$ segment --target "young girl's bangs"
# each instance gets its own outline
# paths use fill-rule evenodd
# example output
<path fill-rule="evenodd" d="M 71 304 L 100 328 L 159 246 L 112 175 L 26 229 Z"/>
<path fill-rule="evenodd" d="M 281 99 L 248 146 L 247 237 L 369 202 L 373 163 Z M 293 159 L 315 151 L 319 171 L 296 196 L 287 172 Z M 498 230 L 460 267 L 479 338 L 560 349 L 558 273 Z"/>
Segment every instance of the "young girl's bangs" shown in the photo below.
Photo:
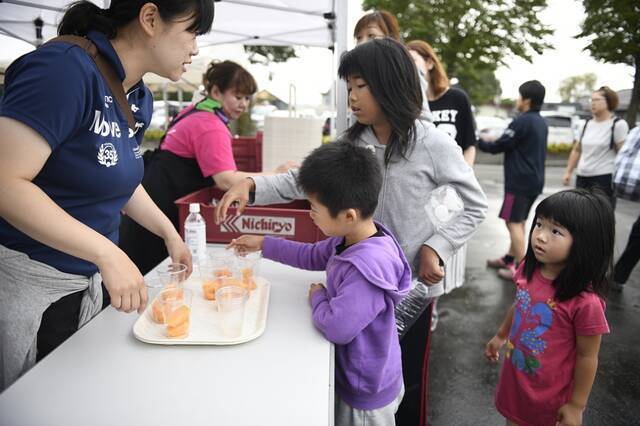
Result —
<path fill-rule="evenodd" d="M 363 78 L 363 70 L 364 68 L 359 56 L 361 56 L 357 53 L 362 51 L 358 49 L 354 49 L 344 53 L 341 58 L 339 67 L 338 72 L 338 76 L 345 81 L 349 78 L 354 77 Z"/>
<path fill-rule="evenodd" d="M 567 192 L 555 194 L 555 196 L 546 198 L 539 203 L 535 211 L 536 217 L 541 217 L 554 222 L 563 227 L 573 234 L 577 223 L 581 222 L 580 217 L 580 212 L 576 211 L 576 199 L 575 195 Z"/>

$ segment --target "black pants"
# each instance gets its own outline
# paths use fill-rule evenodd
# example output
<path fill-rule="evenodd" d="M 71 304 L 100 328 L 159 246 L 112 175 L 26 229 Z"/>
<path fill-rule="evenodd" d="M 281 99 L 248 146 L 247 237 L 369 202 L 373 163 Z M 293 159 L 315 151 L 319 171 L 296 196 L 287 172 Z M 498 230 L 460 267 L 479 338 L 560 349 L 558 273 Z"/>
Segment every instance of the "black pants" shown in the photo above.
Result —
<path fill-rule="evenodd" d="M 400 342 L 402 354 L 402 364 L 405 389 L 405 395 L 399 407 L 395 417 L 397 426 L 422 426 L 426 424 L 428 393 L 428 367 L 430 344 L 430 331 L 433 303 L 431 303 L 407 332 Z"/>
<path fill-rule="evenodd" d="M 78 330 L 78 322 L 82 297 L 83 292 L 77 292 L 63 297 L 48 307 L 43 314 L 40 326 L 37 335 L 37 353 L 36 360 L 39 361 L 51 352 Z M 103 284 L 103 309 L 110 304 L 110 298 Z"/>
<path fill-rule="evenodd" d="M 578 175 L 576 178 L 576 188 L 582 188 L 587 189 L 593 187 L 597 187 L 602 190 L 609 199 L 614 210 L 616 205 L 612 182 L 612 174 L 605 174 L 607 175 L 589 176 L 587 177 Z"/>
<path fill-rule="evenodd" d="M 621 284 L 626 283 L 633 269 L 640 259 L 640 215 L 633 225 L 630 233 L 626 247 L 620 258 L 618 260 L 614 269 L 614 281 Z"/>
<path fill-rule="evenodd" d="M 143 186 L 151 198 L 160 209 L 169 219 L 177 230 L 179 226 L 179 215 L 175 200 L 193 192 L 213 185 L 213 179 L 209 177 L 203 177 L 196 160 L 181 158 L 168 151 L 160 151 L 154 156 L 145 172 L 142 183 Z M 162 239 L 138 224 L 127 216 L 122 216 L 119 232 L 119 246 L 136 265 L 143 275 L 150 271 L 168 256 L 166 245 Z"/>

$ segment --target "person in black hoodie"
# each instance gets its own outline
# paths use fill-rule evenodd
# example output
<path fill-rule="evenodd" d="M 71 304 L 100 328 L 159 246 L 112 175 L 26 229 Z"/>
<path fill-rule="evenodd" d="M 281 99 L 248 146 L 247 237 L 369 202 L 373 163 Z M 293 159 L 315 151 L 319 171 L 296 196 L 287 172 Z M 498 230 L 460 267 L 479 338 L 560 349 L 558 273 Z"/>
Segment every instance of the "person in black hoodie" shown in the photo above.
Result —
<path fill-rule="evenodd" d="M 504 152 L 504 180 L 505 194 L 499 217 L 505 220 L 510 237 L 510 246 L 507 254 L 500 258 L 486 261 L 488 266 L 499 270 L 497 275 L 506 279 L 511 279 L 519 262 L 525 257 L 525 223 L 530 209 L 538 195 L 542 193 L 544 182 L 545 163 L 548 128 L 546 123 L 539 113 L 545 94 L 545 88 L 538 80 L 524 82 L 519 88 L 520 95 L 517 100 L 516 107 L 521 114 L 510 123 L 504 134 L 494 141 L 484 139 L 478 140 L 478 148 L 482 151 L 494 154 Z"/>

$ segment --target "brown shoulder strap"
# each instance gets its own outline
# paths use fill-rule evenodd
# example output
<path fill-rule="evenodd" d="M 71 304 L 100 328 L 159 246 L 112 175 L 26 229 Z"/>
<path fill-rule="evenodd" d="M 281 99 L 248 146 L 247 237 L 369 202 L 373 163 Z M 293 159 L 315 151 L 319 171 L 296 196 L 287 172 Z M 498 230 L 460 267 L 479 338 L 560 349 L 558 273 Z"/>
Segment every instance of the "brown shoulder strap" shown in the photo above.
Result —
<path fill-rule="evenodd" d="M 93 59 L 102 75 L 106 81 L 121 110 L 127 118 L 128 125 L 131 130 L 135 132 L 135 120 L 123 89 L 122 83 L 119 79 L 112 65 L 98 52 L 97 48 L 93 42 L 83 37 L 71 35 L 64 35 L 53 38 L 47 42 L 64 42 L 77 45 L 85 50 L 89 56 Z"/>

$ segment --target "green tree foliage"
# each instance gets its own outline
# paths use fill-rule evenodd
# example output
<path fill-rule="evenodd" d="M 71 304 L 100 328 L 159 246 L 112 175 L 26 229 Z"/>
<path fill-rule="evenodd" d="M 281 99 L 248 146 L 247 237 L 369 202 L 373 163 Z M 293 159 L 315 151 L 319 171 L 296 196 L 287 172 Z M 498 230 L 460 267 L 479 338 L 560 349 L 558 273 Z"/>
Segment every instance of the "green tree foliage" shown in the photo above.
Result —
<path fill-rule="evenodd" d="M 294 48 L 289 46 L 257 46 L 245 45 L 244 48 L 245 52 L 249 54 L 249 61 L 252 63 L 260 63 L 266 65 L 272 62 L 286 62 L 288 59 L 297 57 Z"/>
<path fill-rule="evenodd" d="M 544 40 L 546 36 L 552 34 L 552 30 L 542 24 L 536 15 L 548 5 L 546 0 L 396 0 L 363 0 L 364 10 L 377 9 L 385 9 L 395 14 L 399 22 L 402 35 L 406 41 L 417 39 L 429 42 L 437 51 L 450 77 L 458 78 L 461 86 L 468 92 L 473 102 L 479 104 L 492 100 L 500 92 L 487 93 L 486 76 L 494 73 L 498 66 L 505 64 L 506 58 L 512 55 L 531 61 L 533 52 L 540 54 L 546 48 L 552 47 Z M 495 85 L 494 89 L 499 89 L 499 85 Z"/>
<path fill-rule="evenodd" d="M 631 128 L 635 125 L 640 98 L 640 3 L 636 0 L 583 0 L 586 14 L 581 33 L 575 37 L 580 38 L 587 38 L 590 42 L 585 48 L 595 58 L 604 62 L 626 64 L 636 68 L 631 99 L 626 119 Z"/>
<path fill-rule="evenodd" d="M 596 74 L 592 73 L 588 73 L 580 75 L 574 76 L 564 79 L 559 86 L 559 93 L 563 102 L 576 102 L 581 98 L 590 95 L 595 89 L 595 85 L 597 78 Z"/>

